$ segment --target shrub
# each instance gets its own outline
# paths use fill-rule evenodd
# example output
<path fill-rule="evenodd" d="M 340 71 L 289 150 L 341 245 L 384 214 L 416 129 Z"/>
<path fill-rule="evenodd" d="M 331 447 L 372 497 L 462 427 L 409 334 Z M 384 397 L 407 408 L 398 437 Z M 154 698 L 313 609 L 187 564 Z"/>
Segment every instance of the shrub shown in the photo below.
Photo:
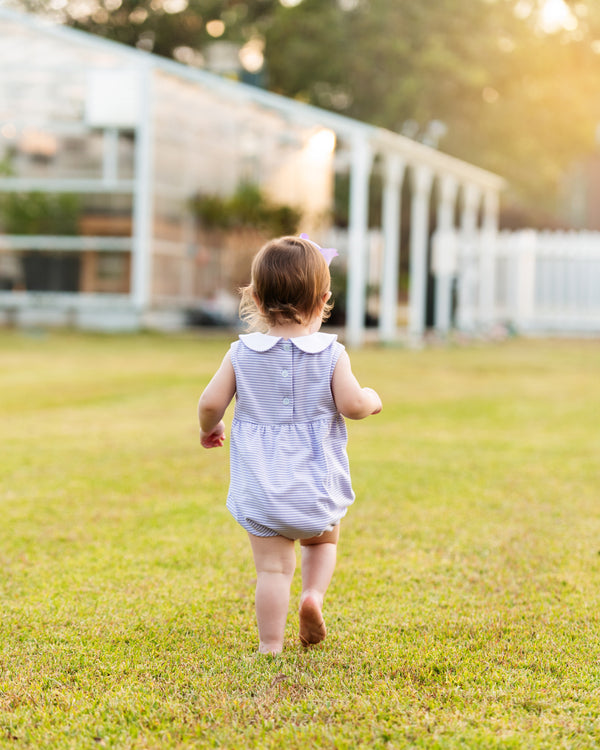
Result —
<path fill-rule="evenodd" d="M 271 203 L 263 194 L 258 186 L 249 182 L 242 182 L 238 186 L 234 194 L 229 197 L 199 193 L 191 199 L 191 210 L 205 228 L 212 229 L 218 228 L 227 229 L 238 227 L 252 227 L 265 230 L 274 235 L 292 234 L 296 232 L 302 213 L 297 209 L 286 204 L 276 205 Z"/>
<path fill-rule="evenodd" d="M 25 235 L 76 235 L 78 231 L 78 226 L 81 210 L 79 197 L 71 193 L 57 194 L 48 194 L 36 191 L 23 193 L 17 192 L 5 194 L 0 200 L 0 221 L 6 234 Z"/>

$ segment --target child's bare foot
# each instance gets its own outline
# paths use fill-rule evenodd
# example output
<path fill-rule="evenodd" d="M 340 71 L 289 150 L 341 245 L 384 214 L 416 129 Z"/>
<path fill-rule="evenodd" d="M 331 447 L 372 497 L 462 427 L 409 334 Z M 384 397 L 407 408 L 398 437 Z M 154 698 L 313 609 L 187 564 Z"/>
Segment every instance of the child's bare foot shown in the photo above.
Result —
<path fill-rule="evenodd" d="M 276 656 L 282 653 L 283 646 L 276 645 L 272 645 L 260 643 L 259 646 L 258 653 L 263 655 Z"/>
<path fill-rule="evenodd" d="M 311 594 L 306 594 L 301 601 L 299 613 L 300 617 L 299 637 L 301 642 L 305 646 L 321 642 L 326 636 L 327 632 L 325 624 L 317 597 Z"/>

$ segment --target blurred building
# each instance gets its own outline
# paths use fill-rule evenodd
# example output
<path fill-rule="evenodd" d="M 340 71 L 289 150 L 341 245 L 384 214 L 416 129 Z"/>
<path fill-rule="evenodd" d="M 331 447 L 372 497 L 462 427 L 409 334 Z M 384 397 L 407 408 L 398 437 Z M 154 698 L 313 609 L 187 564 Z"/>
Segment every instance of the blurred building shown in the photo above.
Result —
<path fill-rule="evenodd" d="M 221 244 L 237 257 L 214 263 L 190 205 L 197 194 L 231 195 L 241 182 L 257 184 L 274 203 L 297 207 L 303 215 L 303 226 L 310 232 L 331 207 L 333 185 L 332 164 L 335 136 L 313 121 L 299 122 L 257 102 L 239 84 L 65 27 L 52 25 L 30 16 L 0 10 L 0 308 L 7 315 L 58 323 L 70 316 L 72 322 L 89 326 L 122 328 L 137 327 L 147 316 L 175 321 L 179 312 L 214 294 L 216 287 L 232 285 L 223 276 L 227 266 L 241 266 L 240 245 L 249 243 L 247 257 L 257 250 L 263 238 L 255 233 L 222 239 Z"/>
<path fill-rule="evenodd" d="M 256 185 L 272 202 L 297 209 L 302 217 L 299 229 L 325 245 L 333 206 L 334 170 L 346 169 L 350 177 L 347 250 L 339 266 L 347 262 L 347 340 L 356 346 L 362 342 L 367 295 L 369 189 L 374 169 L 382 175 L 383 193 L 381 260 L 379 270 L 381 338 L 393 341 L 397 330 L 401 203 L 404 184 L 410 192 L 410 274 L 408 329 L 416 337 L 424 333 L 428 275 L 435 272 L 438 316 L 443 328 L 449 324 L 451 286 L 457 272 L 455 244 L 448 239 L 458 224 L 467 243 L 481 216 L 486 248 L 491 246 L 498 223 L 498 197 L 504 183 L 499 177 L 404 136 L 285 98 L 255 87 L 27 15 L 0 9 L 0 323 L 60 325 L 119 330 L 150 326 L 181 326 L 187 311 L 225 299 L 247 279 L 250 259 L 265 239 L 257 229 L 207 231 L 194 210 L 194 196 L 230 196 L 241 183 Z M 484 247 L 480 317 L 487 321 L 489 265 Z M 439 237 L 433 253 L 431 245 L 430 212 Z"/>

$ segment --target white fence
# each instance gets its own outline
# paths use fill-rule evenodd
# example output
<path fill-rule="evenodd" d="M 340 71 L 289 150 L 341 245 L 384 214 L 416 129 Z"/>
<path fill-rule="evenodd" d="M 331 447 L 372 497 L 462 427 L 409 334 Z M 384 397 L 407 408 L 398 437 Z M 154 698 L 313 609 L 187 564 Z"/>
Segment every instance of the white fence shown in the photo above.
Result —
<path fill-rule="evenodd" d="M 516 232 L 500 232 L 491 248 L 493 277 L 487 288 L 493 291 L 493 304 L 491 314 L 494 322 L 508 323 L 521 332 L 570 334 L 585 333 L 600 334 L 600 233 L 584 232 L 540 232 L 527 230 Z M 484 280 L 480 272 L 477 284 L 480 288 Z M 478 268 L 486 268 L 479 258 Z M 460 327 L 460 302 L 457 316 Z M 461 288 L 461 276 L 457 286 Z"/>
<path fill-rule="evenodd" d="M 499 324 L 513 327 L 518 332 L 535 334 L 584 335 L 600 335 L 600 232 L 570 232 L 525 230 L 494 233 L 481 229 L 467 237 L 458 230 L 433 235 L 431 244 L 430 271 L 436 281 L 428 290 L 435 295 L 434 326 L 443 335 L 452 327 L 468 333 L 485 333 Z M 371 230 L 368 236 L 368 246 L 365 250 L 367 279 L 372 291 L 382 284 L 383 268 L 383 237 L 380 230 Z M 347 231 L 339 230 L 328 234 L 326 242 L 340 250 L 342 265 L 346 259 L 348 242 Z M 381 317 L 380 294 L 375 293 L 370 296 L 369 307 L 374 315 Z M 396 311 L 400 330 L 405 327 L 407 309 L 399 306 Z"/>

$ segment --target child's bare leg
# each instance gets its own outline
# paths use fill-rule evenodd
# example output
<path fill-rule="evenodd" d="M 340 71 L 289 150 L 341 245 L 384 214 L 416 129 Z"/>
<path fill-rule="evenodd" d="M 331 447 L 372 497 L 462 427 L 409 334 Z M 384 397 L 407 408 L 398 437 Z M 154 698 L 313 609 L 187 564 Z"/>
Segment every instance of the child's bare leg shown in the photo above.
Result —
<path fill-rule="evenodd" d="M 299 636 L 302 643 L 306 645 L 321 642 L 326 636 L 327 632 L 322 613 L 323 601 L 335 568 L 340 527 L 339 523 L 333 530 L 320 536 L 309 539 L 301 540 L 302 560 L 302 593 L 300 603 L 300 631 Z"/>
<path fill-rule="evenodd" d="M 249 534 L 257 573 L 255 604 L 259 636 L 259 653 L 274 654 L 282 651 L 290 594 L 290 588 L 296 564 L 294 541 L 281 536 L 260 537 Z"/>

